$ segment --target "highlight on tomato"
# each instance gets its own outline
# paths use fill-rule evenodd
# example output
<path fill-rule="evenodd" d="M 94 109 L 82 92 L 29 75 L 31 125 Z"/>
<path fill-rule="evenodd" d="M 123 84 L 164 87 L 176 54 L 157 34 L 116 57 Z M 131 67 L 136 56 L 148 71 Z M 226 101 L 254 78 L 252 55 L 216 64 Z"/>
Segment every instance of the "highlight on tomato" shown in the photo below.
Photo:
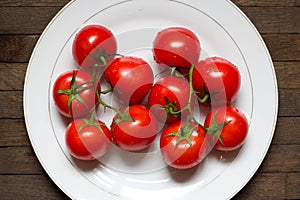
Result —
<path fill-rule="evenodd" d="M 104 77 L 111 85 L 114 89 L 114 93 L 118 98 L 124 105 L 131 105 L 136 104 L 142 102 L 149 92 L 152 87 L 154 80 L 154 76 L 153 71 L 150 65 L 146 61 L 141 58 L 130 56 L 123 56 L 114 59 L 107 67 L 104 72 Z"/>
<path fill-rule="evenodd" d="M 184 27 L 170 27 L 162 30 L 157 34 L 153 42 L 153 50 L 152 48 L 154 59 L 157 63 L 172 67 L 183 68 L 190 68 L 192 64 L 197 64 L 200 57 L 201 48 L 199 40 L 195 33 L 189 29 Z"/>
<path fill-rule="evenodd" d="M 197 91 L 198 98 L 201 103 L 205 102 L 213 106 L 224 106 L 232 103 L 236 99 L 238 92 L 240 88 L 241 80 L 240 73 L 238 69 L 234 64 L 227 60 L 223 58 L 219 57 L 210 57 L 203 60 L 196 64 L 193 74 L 193 87 L 195 91 Z"/>
<path fill-rule="evenodd" d="M 84 27 L 79 30 L 76 34 L 73 42 L 72 49 L 72 53 L 73 57 L 79 68 L 83 70 L 92 72 L 95 68 L 99 68 L 97 69 L 103 68 L 114 59 L 117 51 L 117 42 L 115 37 L 113 33 L 107 28 L 101 25 L 96 24 L 92 24 Z"/>

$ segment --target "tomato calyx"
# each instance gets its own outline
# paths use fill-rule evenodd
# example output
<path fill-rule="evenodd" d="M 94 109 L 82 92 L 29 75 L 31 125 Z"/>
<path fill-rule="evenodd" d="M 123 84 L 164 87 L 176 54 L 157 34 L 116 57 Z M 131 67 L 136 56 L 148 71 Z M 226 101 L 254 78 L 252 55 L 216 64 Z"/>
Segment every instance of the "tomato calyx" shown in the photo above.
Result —
<path fill-rule="evenodd" d="M 94 48 L 96 53 L 94 54 L 90 53 L 86 56 L 92 57 L 95 61 L 95 64 L 93 66 L 89 66 L 89 68 L 95 71 L 96 71 L 100 68 L 102 68 L 106 67 L 108 63 L 107 62 L 107 58 L 117 56 L 122 56 L 122 55 L 117 53 L 113 54 L 108 54 L 105 49 L 101 50 L 97 47 L 98 46 L 93 45 Z"/>
<path fill-rule="evenodd" d="M 194 117 L 192 111 L 191 104 L 192 100 L 192 96 L 194 95 L 196 96 L 192 86 L 192 74 L 195 67 L 195 65 L 191 65 L 191 68 L 189 69 L 189 73 L 188 73 L 190 81 L 189 84 L 189 93 L 188 102 L 186 106 L 180 110 L 176 107 L 177 102 L 175 101 L 172 102 L 165 96 L 166 105 L 165 106 L 161 106 L 158 108 L 163 109 L 166 111 L 166 116 L 167 114 L 166 120 L 167 120 L 172 116 L 179 118 L 181 117 L 181 113 L 187 110 L 188 110 L 191 120 L 197 121 L 193 119 L 195 118 Z M 171 76 L 174 76 L 178 78 L 185 77 L 186 75 L 180 74 L 176 69 L 176 67 L 170 67 L 169 69 L 171 72 Z"/>
<path fill-rule="evenodd" d="M 81 125 L 78 129 L 78 133 L 84 128 L 90 126 L 96 127 L 100 132 L 104 134 L 103 130 L 102 130 L 101 126 L 104 127 L 106 126 L 103 124 L 98 123 L 95 118 L 95 113 L 96 115 L 97 108 L 95 108 L 92 113 L 89 119 L 88 118 L 84 118 L 82 119 L 84 122 L 85 123 Z"/>
<path fill-rule="evenodd" d="M 165 106 L 161 106 L 161 109 L 164 109 L 166 112 L 166 120 L 167 120 L 172 116 L 177 117 L 175 118 L 180 118 L 181 114 L 181 110 L 177 109 L 176 104 L 177 104 L 176 100 L 172 102 L 169 100 L 167 96 L 163 97 L 165 98 L 166 104 Z"/>
<path fill-rule="evenodd" d="M 218 139 L 223 145 L 223 142 L 221 136 L 221 131 L 223 128 L 224 127 L 232 121 L 226 121 L 222 123 L 217 123 L 217 117 L 216 119 L 217 112 L 215 112 L 212 117 L 212 121 L 211 125 L 210 125 L 207 127 L 202 127 L 206 130 L 207 134 L 210 134 L 217 138 L 218 138 Z"/>
<path fill-rule="evenodd" d="M 70 113 L 71 107 L 71 105 L 72 101 L 76 99 L 77 100 L 81 103 L 86 107 L 88 107 L 87 103 L 80 97 L 79 93 L 83 91 L 94 87 L 92 86 L 84 86 L 84 85 L 89 83 L 90 82 L 86 82 L 82 84 L 78 85 L 76 85 L 76 79 L 75 70 L 73 70 L 72 75 L 72 77 L 70 85 L 70 89 L 64 90 L 59 90 L 55 93 L 59 94 L 63 94 L 68 95 L 68 113 Z"/>
<path fill-rule="evenodd" d="M 124 112 L 121 111 L 117 109 L 113 109 L 117 112 L 118 116 L 116 119 L 114 119 L 113 123 L 117 125 L 122 122 L 125 121 L 133 122 L 135 121 L 133 117 L 130 115 L 129 110 L 130 107 L 127 107 Z"/>
<path fill-rule="evenodd" d="M 197 129 L 197 125 L 196 125 L 192 127 L 191 128 L 192 124 L 190 120 L 189 119 L 180 129 L 180 131 L 173 133 L 167 134 L 166 137 L 177 137 L 177 140 L 175 146 L 175 150 L 179 144 L 183 141 L 186 141 L 189 145 L 190 148 L 192 148 L 192 145 L 190 137 L 195 130 Z"/>

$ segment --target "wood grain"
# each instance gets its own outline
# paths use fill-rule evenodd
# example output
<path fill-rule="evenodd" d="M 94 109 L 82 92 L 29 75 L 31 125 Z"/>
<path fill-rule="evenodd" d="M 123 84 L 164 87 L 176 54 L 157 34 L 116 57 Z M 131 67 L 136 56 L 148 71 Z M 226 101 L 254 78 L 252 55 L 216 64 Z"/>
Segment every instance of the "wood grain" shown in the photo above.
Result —
<path fill-rule="evenodd" d="M 300 0 L 268 0 L 264 1 L 260 0 L 232 0 L 232 2 L 236 4 L 236 5 L 241 7 L 244 6 L 251 6 L 268 7 L 273 7 L 280 6 L 278 7 L 300 6 Z"/>
<path fill-rule="evenodd" d="M 55 0 L 57 1 L 49 0 L 1 0 L 0 2 L 0 6 L 13 7 L 32 6 L 37 7 L 42 6 L 53 7 L 58 6 L 60 7 L 66 5 L 71 0 Z M 289 7 L 300 6 L 300 1 L 298 0 L 269 0 L 265 1 L 257 0 L 232 0 L 233 3 L 240 7 L 247 6 L 271 7 Z"/>
<path fill-rule="evenodd" d="M 300 173 L 289 173 L 287 174 L 286 185 L 286 198 L 289 199 L 299 199 L 300 195 Z"/>
<path fill-rule="evenodd" d="M 5 7 L 42 7 L 46 6 L 49 7 L 62 7 L 66 5 L 71 0 L 54 0 L 56 1 L 50 0 L 1 0 L 0 2 L 0 6 Z"/>
<path fill-rule="evenodd" d="M 0 35 L 0 62 L 11 63 L 28 62 L 29 60 L 35 45 L 39 37 L 39 35 Z"/>
<path fill-rule="evenodd" d="M 24 119 L 0 119 L 0 147 L 17 146 L 30 146 L 30 144 L 25 125 Z"/>
<path fill-rule="evenodd" d="M 59 7 L 0 7 L 0 24 L 1 28 L 0 30 L 0 34 L 40 34 L 51 20 L 61 8 Z"/>
<path fill-rule="evenodd" d="M 0 118 L 22 118 L 24 117 L 23 110 L 23 92 L 21 91 L 0 91 Z"/>
<path fill-rule="evenodd" d="M 283 173 L 265 173 L 263 174 L 258 174 L 252 179 L 248 182 L 246 187 L 242 189 L 240 193 L 239 193 L 232 199 L 235 200 L 255 200 L 259 199 L 274 200 L 285 199 L 285 195 L 286 191 L 285 184 L 286 175 Z"/>
<path fill-rule="evenodd" d="M 59 11 L 62 8 L 58 6 L 59 7 L 0 7 L 0 34 L 40 34 L 51 20 Z M 300 33 L 300 7 L 241 7 L 242 10 L 247 16 L 255 25 L 262 34 L 271 33 Z"/>
<path fill-rule="evenodd" d="M 300 61 L 300 47 L 299 49 L 300 43 L 300 34 L 268 34 L 266 35 L 262 35 L 263 38 L 269 50 L 272 57 L 273 61 Z"/>
<path fill-rule="evenodd" d="M 263 34 L 270 33 L 300 33 L 300 7 L 291 7 L 287 9 L 286 7 L 259 7 L 261 8 L 255 7 L 242 7 L 241 9 L 249 18 L 255 25 L 259 32 Z"/>
<path fill-rule="evenodd" d="M 23 90 L 25 77 L 26 72 L 28 64 L 26 63 L 0 63 L 0 90 Z"/>
<path fill-rule="evenodd" d="M 36 156 L 32 148 L 30 147 L 3 147 L 5 148 L 0 148 L 0 156 L 1 160 L 0 169 L 0 174 L 43 174 L 44 172 L 41 166 L 38 161 Z"/>
<path fill-rule="evenodd" d="M 53 184 L 48 176 L 40 175 L 21 175 L 17 176 L 13 175 L 0 175 L 0 188 L 1 200 L 29 200 L 39 200 L 43 199 L 50 200 L 64 200 L 70 199 L 54 184 Z"/>

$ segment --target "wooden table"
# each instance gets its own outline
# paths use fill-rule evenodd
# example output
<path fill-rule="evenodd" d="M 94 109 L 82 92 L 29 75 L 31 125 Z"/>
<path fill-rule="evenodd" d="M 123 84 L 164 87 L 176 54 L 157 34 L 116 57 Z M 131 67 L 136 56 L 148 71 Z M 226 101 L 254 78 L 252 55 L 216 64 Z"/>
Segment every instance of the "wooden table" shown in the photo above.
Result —
<path fill-rule="evenodd" d="M 69 199 L 66 195 L 52 182 L 39 163 L 29 141 L 24 122 L 22 99 L 24 78 L 30 56 L 35 45 L 44 28 L 54 16 L 69 0 L 0 0 L 0 7 L 0 199 Z M 233 2 L 250 18 L 262 35 L 270 51 L 274 63 L 278 81 L 279 91 L 279 109 L 277 126 L 272 144 L 266 157 L 258 171 L 246 186 L 238 193 L 234 199 L 300 199 L 300 65 L 300 0 L 234 0 Z"/>

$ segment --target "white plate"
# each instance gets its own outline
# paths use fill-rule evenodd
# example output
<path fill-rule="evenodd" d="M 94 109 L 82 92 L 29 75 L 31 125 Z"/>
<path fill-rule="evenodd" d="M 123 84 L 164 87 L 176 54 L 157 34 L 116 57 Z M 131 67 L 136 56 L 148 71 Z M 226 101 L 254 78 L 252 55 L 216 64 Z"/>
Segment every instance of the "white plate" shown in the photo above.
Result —
<path fill-rule="evenodd" d="M 256 29 L 242 12 L 230 1 L 208 0 L 185 0 L 181 1 L 169 0 L 129 0 L 125 1 L 119 0 L 74 0 L 65 6 L 48 25 L 39 40 L 31 57 L 26 76 L 24 90 L 24 111 L 29 137 L 36 154 L 43 167 L 55 183 L 72 199 L 105 199 L 109 200 L 132 199 L 180 199 L 184 198 L 193 200 L 201 197 L 207 199 L 228 199 L 234 196 L 250 179 L 255 173 L 265 156 L 273 137 L 277 116 L 278 102 L 277 83 L 271 58 L 263 41 Z M 242 75 L 242 83 L 240 93 L 235 105 L 245 113 L 250 123 L 249 133 L 246 142 L 240 151 L 229 154 L 220 154 L 213 152 L 202 164 L 190 170 L 182 171 L 173 170 L 166 167 L 157 148 L 156 142 L 144 153 L 125 153 L 114 147 L 98 162 L 79 162 L 71 158 L 67 152 L 64 142 L 64 134 L 66 123 L 56 110 L 51 97 L 52 84 L 56 77 L 65 70 L 77 68 L 71 56 L 71 44 L 76 32 L 83 26 L 94 23 L 101 24 L 109 28 L 116 35 L 118 42 L 118 53 L 142 57 L 154 65 L 151 53 L 151 44 L 156 33 L 164 27 L 173 26 L 184 26 L 194 31 L 199 37 L 204 50 L 200 59 L 214 55 L 226 58 L 237 65 Z M 109 125 L 109 115 L 105 120 Z"/>

